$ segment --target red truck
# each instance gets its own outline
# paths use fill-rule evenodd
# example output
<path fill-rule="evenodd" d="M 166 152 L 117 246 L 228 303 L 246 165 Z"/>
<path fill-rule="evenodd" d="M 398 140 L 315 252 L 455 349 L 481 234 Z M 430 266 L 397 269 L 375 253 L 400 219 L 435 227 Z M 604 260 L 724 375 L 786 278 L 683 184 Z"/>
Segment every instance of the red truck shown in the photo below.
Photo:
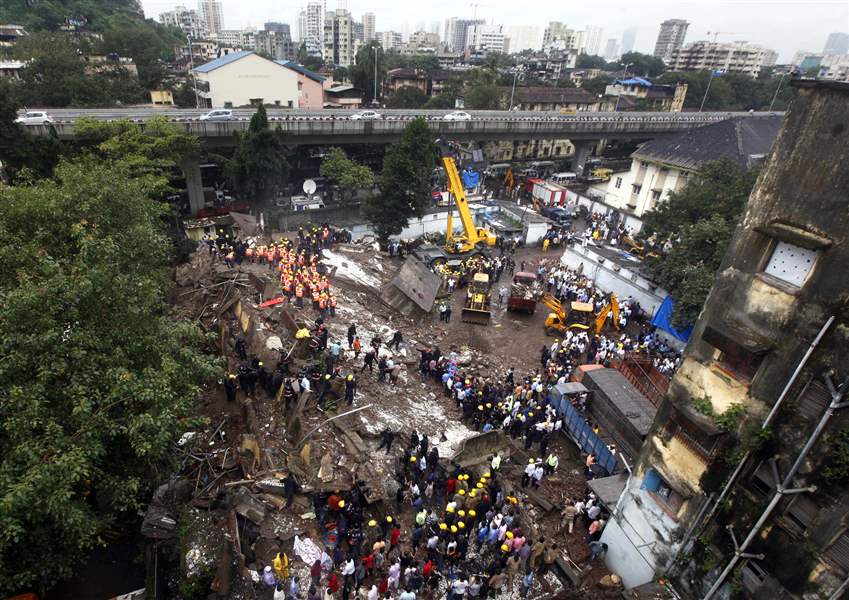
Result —
<path fill-rule="evenodd" d="M 526 272 L 516 272 L 513 278 L 507 305 L 507 310 L 514 312 L 525 312 L 528 314 L 533 314 L 536 308 L 538 292 L 536 285 L 537 278 L 534 273 Z"/>

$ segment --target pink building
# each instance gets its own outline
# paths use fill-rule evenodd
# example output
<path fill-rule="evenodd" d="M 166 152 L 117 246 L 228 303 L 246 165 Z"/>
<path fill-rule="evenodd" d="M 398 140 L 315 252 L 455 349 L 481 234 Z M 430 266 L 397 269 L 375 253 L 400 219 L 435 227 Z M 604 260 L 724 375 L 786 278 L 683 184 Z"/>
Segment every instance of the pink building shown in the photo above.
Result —
<path fill-rule="evenodd" d="M 322 109 L 324 102 L 324 87 L 325 77 L 316 73 L 293 61 L 274 61 L 279 64 L 293 71 L 297 74 L 298 95 L 298 108 Z"/>

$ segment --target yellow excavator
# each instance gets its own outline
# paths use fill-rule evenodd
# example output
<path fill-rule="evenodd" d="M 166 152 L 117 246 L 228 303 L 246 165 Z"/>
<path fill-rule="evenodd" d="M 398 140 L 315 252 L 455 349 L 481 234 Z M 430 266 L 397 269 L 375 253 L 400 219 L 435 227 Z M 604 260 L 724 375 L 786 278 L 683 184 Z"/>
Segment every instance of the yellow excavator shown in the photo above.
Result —
<path fill-rule="evenodd" d="M 594 309 L 592 303 L 572 301 L 567 309 L 557 298 L 547 293 L 542 297 L 542 302 L 554 311 L 547 316 L 545 323 L 545 329 L 546 335 L 563 335 L 567 330 L 573 329 L 586 331 L 593 327 L 595 334 L 599 334 L 602 330 L 609 313 L 612 311 L 614 316 L 614 325 L 617 331 L 619 330 L 619 316 L 618 299 L 612 293 L 608 302 L 597 315 L 593 313 Z"/>
<path fill-rule="evenodd" d="M 628 248 L 628 252 L 642 260 L 648 257 L 659 257 L 659 254 L 648 248 L 645 243 L 641 243 L 634 238 L 628 235 L 622 235 L 622 241 Z"/>
<path fill-rule="evenodd" d="M 474 324 L 479 324 L 484 325 L 489 323 L 491 315 L 490 306 L 490 283 L 488 274 L 479 272 L 474 275 L 468 287 L 466 300 L 462 312 L 462 321 Z"/>

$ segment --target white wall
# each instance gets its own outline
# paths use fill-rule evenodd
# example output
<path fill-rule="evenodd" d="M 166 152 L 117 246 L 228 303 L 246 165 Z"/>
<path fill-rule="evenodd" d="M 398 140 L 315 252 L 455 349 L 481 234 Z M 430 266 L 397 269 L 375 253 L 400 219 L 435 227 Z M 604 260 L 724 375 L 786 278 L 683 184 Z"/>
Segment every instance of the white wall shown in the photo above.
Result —
<path fill-rule="evenodd" d="M 197 74 L 199 80 L 208 81 L 213 108 L 222 108 L 229 102 L 234 107 L 249 105 L 252 99 L 262 98 L 264 103 L 269 104 L 279 103 L 281 107 L 288 107 L 290 101 L 292 107 L 297 108 L 299 96 L 297 82 L 297 74 L 293 71 L 257 55 L 252 54 L 209 72 Z"/>
<path fill-rule="evenodd" d="M 605 202 L 619 209 L 627 209 L 633 211 L 636 216 L 640 217 L 659 203 L 667 199 L 670 191 L 677 190 L 686 183 L 689 174 L 677 168 L 651 163 L 635 158 L 628 172 L 614 173 L 606 184 L 593 186 L 593 189 L 603 196 Z M 633 184 L 639 184 L 641 188 L 638 194 L 633 194 Z M 658 199 L 653 198 L 653 189 L 659 189 L 661 193 Z"/>
<path fill-rule="evenodd" d="M 608 550 L 605 560 L 607 567 L 622 578 L 624 586 L 629 589 L 652 581 L 658 568 L 665 566 L 665 557 L 673 556 L 678 549 L 679 544 L 672 543 L 673 533 L 679 526 L 658 506 L 657 502 L 647 491 L 640 489 L 642 477 L 633 477 L 624 493 L 618 514 L 613 516 L 605 527 L 600 540 L 608 545 Z"/>
<path fill-rule="evenodd" d="M 636 271 L 641 263 L 635 261 L 633 269 L 616 265 L 620 271 L 615 270 L 614 263 L 606 259 L 594 251 L 594 246 L 583 247 L 579 242 L 571 247 L 567 247 L 561 258 L 561 263 L 574 270 L 583 264 L 583 273 L 595 281 L 598 288 L 605 292 L 614 292 L 621 300 L 631 295 L 648 314 L 651 318 L 668 294 L 665 290 L 656 286 Z M 670 346 L 682 350 L 685 344 L 679 340 L 658 329 L 656 333 L 661 338 Z"/>

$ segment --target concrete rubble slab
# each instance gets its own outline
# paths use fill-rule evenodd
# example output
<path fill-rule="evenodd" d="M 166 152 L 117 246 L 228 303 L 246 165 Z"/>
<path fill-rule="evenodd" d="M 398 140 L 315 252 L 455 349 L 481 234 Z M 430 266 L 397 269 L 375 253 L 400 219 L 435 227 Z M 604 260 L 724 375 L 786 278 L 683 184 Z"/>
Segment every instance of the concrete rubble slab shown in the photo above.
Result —
<path fill-rule="evenodd" d="M 441 278 L 434 273 L 422 262 L 411 256 L 407 258 L 405 262 L 392 280 L 383 289 L 380 296 L 383 301 L 406 316 L 415 317 L 425 313 L 429 313 L 432 308 L 441 284 Z"/>

